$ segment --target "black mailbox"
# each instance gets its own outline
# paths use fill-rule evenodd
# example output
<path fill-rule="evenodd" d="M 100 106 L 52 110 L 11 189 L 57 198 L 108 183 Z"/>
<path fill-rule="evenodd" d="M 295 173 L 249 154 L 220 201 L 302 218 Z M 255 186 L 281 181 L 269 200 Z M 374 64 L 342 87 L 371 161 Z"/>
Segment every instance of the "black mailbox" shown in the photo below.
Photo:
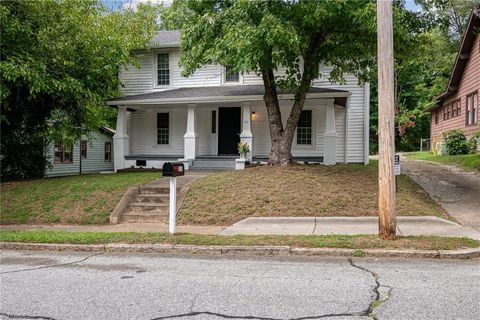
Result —
<path fill-rule="evenodd" d="M 170 177 L 183 176 L 184 174 L 184 164 L 179 162 L 173 162 L 175 163 L 167 162 L 163 164 L 162 171 L 163 176 Z"/>

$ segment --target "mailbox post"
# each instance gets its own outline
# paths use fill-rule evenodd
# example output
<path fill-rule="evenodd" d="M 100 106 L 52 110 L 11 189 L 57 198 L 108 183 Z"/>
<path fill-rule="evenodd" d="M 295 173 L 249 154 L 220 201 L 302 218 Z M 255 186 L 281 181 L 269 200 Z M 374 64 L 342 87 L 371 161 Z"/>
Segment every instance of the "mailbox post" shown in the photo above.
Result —
<path fill-rule="evenodd" d="M 169 233 L 174 235 L 176 227 L 176 199 L 177 181 L 176 177 L 184 175 L 184 163 L 174 163 L 166 162 L 162 168 L 162 174 L 166 177 L 170 177 L 170 182 L 169 205 Z"/>
<path fill-rule="evenodd" d="M 176 178 L 177 177 L 173 176 L 171 177 L 170 178 L 170 186 L 169 207 L 169 231 L 170 235 L 175 233 L 176 225 L 176 187 L 177 183 Z"/>

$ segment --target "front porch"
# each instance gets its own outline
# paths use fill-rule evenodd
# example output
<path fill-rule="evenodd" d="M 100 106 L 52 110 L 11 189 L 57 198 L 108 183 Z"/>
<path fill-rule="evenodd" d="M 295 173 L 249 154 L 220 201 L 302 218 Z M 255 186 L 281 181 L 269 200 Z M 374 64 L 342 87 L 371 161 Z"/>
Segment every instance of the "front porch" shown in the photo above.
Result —
<path fill-rule="evenodd" d="M 251 147 L 246 159 L 255 162 L 267 161 L 271 145 L 267 115 L 263 100 L 263 86 L 226 86 L 219 87 L 185 88 L 175 89 L 115 99 L 108 103 L 118 107 L 117 128 L 114 138 L 115 170 L 132 167 L 159 168 L 167 161 L 183 161 L 187 167 L 207 169 L 215 167 L 233 168 L 238 157 L 237 146 L 240 141 L 246 143 Z M 296 161 L 311 162 L 320 162 L 331 165 L 340 162 L 346 162 L 346 115 L 350 92 L 345 91 L 312 87 L 304 108 L 306 114 L 301 133 L 295 135 L 292 153 Z M 293 95 L 286 93 L 279 96 L 283 120 L 287 119 Z"/>

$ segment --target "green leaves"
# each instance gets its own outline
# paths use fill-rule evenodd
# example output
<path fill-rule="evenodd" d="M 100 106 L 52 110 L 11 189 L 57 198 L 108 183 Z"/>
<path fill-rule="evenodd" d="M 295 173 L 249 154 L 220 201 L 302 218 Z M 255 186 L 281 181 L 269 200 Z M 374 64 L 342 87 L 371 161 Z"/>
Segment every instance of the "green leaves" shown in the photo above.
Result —
<path fill-rule="evenodd" d="M 367 68 L 374 62 L 375 44 L 375 7 L 372 1 L 353 2 L 349 1 L 300 1 L 296 2 L 284 1 L 198 1 L 178 0 L 173 2 L 172 6 L 162 11 L 162 24 L 166 28 L 183 30 L 181 44 L 182 54 L 181 61 L 185 76 L 190 75 L 203 65 L 210 64 L 229 65 L 240 72 L 253 72 L 260 74 L 262 70 L 286 70 L 281 74 L 277 73 L 279 83 L 295 88 L 299 86 L 306 60 L 314 59 L 313 64 L 324 63 L 334 67 L 333 79 L 341 82 L 344 72 L 354 72 L 366 80 Z M 318 47 L 311 48 L 312 39 L 318 39 Z M 316 77 L 316 67 L 312 69 Z M 313 54 L 308 50 L 316 50 Z"/>
<path fill-rule="evenodd" d="M 2 129 L 2 152 L 11 152 L 5 149 L 3 136 L 13 134 L 10 145 L 14 145 L 15 137 L 20 135 L 35 136 L 47 139 L 60 136 L 73 139 L 98 128 L 112 118 L 113 109 L 104 105 L 104 101 L 119 94 L 120 83 L 118 77 L 118 71 L 121 66 L 136 62 L 130 52 L 135 49 L 145 48 L 152 38 L 157 28 L 158 8 L 141 4 L 136 11 L 108 12 L 99 0 L 44 0 L 40 1 L 0 1 L 0 28 L 2 32 L 0 70 Z M 48 120 L 58 116 L 61 113 L 61 125 L 53 125 Z M 40 149 L 43 143 L 39 141 Z"/>

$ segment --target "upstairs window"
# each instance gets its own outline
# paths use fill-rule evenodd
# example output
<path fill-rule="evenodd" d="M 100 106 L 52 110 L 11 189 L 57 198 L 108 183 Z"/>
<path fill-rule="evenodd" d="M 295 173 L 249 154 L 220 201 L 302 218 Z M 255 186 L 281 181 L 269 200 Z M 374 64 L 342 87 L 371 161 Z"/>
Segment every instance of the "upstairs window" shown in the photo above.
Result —
<path fill-rule="evenodd" d="M 439 110 L 437 110 L 439 109 L 435 110 L 434 115 L 434 120 L 435 124 L 438 124 L 439 120 Z"/>
<path fill-rule="evenodd" d="M 303 110 L 300 117 L 297 127 L 297 136 L 296 140 L 298 145 L 312 145 L 312 110 Z"/>
<path fill-rule="evenodd" d="M 67 148 L 61 143 L 56 143 L 54 146 L 54 163 L 63 164 L 73 163 L 73 147 Z"/>
<path fill-rule="evenodd" d="M 104 161 L 107 162 L 111 162 L 112 160 L 112 153 L 111 142 L 105 142 L 104 147 Z"/>
<path fill-rule="evenodd" d="M 162 145 L 168 145 L 169 143 L 169 113 L 157 113 L 157 144 Z"/>
<path fill-rule="evenodd" d="M 238 71 L 234 71 L 230 66 L 226 66 L 225 69 L 225 83 L 239 83 L 240 81 L 240 76 Z"/>
<path fill-rule="evenodd" d="M 82 159 L 88 158 L 87 157 L 87 141 L 85 140 L 81 140 L 80 143 L 81 155 Z"/>
<path fill-rule="evenodd" d="M 157 55 L 157 85 L 160 86 L 165 86 L 170 85 L 170 79 L 169 58 L 169 54 L 167 53 L 161 53 Z"/>
<path fill-rule="evenodd" d="M 473 125 L 477 123 L 478 103 L 478 92 L 475 92 L 468 95 L 467 94 L 466 103 L 466 125 Z"/>

